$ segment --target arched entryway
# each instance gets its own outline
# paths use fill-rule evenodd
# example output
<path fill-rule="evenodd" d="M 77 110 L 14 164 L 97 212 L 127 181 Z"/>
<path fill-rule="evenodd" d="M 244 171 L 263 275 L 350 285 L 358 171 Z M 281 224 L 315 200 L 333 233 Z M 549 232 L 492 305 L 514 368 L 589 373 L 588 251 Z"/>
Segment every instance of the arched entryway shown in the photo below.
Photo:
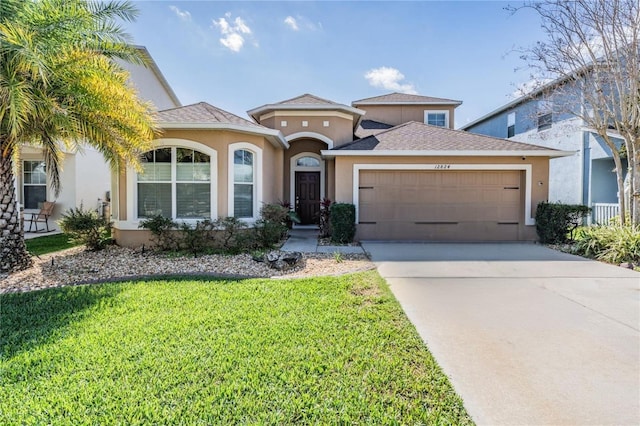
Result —
<path fill-rule="evenodd" d="M 290 164 L 290 195 L 294 209 L 298 213 L 302 225 L 314 224 L 318 222 L 320 207 L 320 201 L 325 195 L 325 165 L 320 155 L 312 152 L 303 152 L 291 157 Z"/>
<path fill-rule="evenodd" d="M 291 135 L 286 138 L 291 146 L 285 151 L 284 172 L 284 194 L 301 219 L 301 224 L 308 225 L 317 224 L 319 221 L 320 201 L 327 196 L 327 184 L 326 163 L 321 155 L 321 151 L 333 146 L 333 141 L 324 135 L 308 132 L 303 134 L 299 133 Z"/>

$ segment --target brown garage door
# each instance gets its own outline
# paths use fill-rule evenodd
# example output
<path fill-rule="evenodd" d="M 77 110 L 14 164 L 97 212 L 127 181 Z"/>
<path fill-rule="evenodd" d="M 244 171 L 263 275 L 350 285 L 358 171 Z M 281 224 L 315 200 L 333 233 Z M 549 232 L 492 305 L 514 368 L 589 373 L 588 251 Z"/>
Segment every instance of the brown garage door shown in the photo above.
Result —
<path fill-rule="evenodd" d="M 390 240 L 471 241 L 517 240 L 520 222 L 524 219 L 521 196 L 521 180 L 519 171 L 386 171 L 361 171 L 359 183 L 359 204 L 358 235 L 359 239 Z"/>

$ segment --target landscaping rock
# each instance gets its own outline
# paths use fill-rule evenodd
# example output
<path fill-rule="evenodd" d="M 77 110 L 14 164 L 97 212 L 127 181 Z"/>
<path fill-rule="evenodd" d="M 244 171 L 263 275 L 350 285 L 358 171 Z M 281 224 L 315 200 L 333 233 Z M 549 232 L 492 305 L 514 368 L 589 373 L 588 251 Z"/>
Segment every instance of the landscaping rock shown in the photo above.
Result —
<path fill-rule="evenodd" d="M 296 266 L 301 262 L 302 258 L 302 254 L 299 252 L 289 252 L 271 251 L 264 256 L 264 261 L 272 268 L 281 271 L 292 268 Z"/>

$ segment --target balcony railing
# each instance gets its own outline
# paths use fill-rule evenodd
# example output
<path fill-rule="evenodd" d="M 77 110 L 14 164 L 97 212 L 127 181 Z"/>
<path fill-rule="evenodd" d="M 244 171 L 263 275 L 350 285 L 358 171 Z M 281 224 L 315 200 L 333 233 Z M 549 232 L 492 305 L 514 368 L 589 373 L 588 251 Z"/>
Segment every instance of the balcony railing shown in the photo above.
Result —
<path fill-rule="evenodd" d="M 616 203 L 592 203 L 592 215 L 593 223 L 601 225 L 608 225 L 612 218 L 620 215 L 619 210 L 619 205 Z"/>

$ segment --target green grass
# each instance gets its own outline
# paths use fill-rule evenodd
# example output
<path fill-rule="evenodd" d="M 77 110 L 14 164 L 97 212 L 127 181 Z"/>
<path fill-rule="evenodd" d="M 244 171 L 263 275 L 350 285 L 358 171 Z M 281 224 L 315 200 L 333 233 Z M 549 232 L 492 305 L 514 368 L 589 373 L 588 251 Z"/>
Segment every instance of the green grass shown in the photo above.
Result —
<path fill-rule="evenodd" d="M 1 318 L 0 424 L 359 424 L 471 424 L 462 403 L 375 270 L 346 276 L 291 280 L 254 279 L 237 281 L 195 280 L 147 281 L 64 288 L 0 296 Z"/>
<path fill-rule="evenodd" d="M 42 255 L 70 248 L 79 244 L 69 242 L 69 236 L 61 233 L 62 234 L 57 234 L 39 237 L 25 240 L 28 251 L 33 255 Z"/>

